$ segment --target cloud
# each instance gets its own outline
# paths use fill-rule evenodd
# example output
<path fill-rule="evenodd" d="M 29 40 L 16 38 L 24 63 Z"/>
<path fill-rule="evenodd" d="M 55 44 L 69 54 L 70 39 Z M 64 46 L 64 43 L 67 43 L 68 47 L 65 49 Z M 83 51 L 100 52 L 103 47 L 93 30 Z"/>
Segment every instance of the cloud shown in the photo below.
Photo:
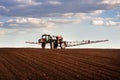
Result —
<path fill-rule="evenodd" d="M 119 8 L 120 6 L 120 0 L 102 0 L 99 4 L 107 7 L 106 8 L 106 9 L 110 9 Z"/>
<path fill-rule="evenodd" d="M 90 14 L 94 16 L 97 16 L 103 13 L 105 11 L 103 10 L 94 10 L 96 11 L 92 11 Z"/>
<path fill-rule="evenodd" d="M 95 18 L 97 19 L 93 19 L 92 22 L 93 25 L 104 26 L 108 26 L 115 27 L 113 26 L 117 27 L 120 27 L 120 22 L 114 21 L 110 18 Z"/>
<path fill-rule="evenodd" d="M 104 21 L 101 19 L 94 19 L 96 20 L 92 20 L 92 24 L 95 25 L 103 25 Z"/>
<path fill-rule="evenodd" d="M 17 6 L 21 7 L 32 6 L 42 5 L 41 4 L 43 3 L 39 2 L 35 2 L 34 0 L 16 0 L 17 4 L 18 3 L 20 4 Z"/>
<path fill-rule="evenodd" d="M 114 5 L 120 5 L 120 0 L 102 0 L 101 4 L 105 4 Z"/>
<path fill-rule="evenodd" d="M 62 15 L 64 16 L 62 17 L 69 18 L 70 18 L 74 20 L 74 23 L 80 23 L 80 22 L 85 20 L 90 19 L 90 15 L 89 17 L 86 13 L 66 13 Z"/>
<path fill-rule="evenodd" d="M 72 17 L 77 17 L 75 18 L 80 17 L 84 17 L 85 18 L 86 17 L 86 13 L 66 13 L 62 15 L 65 17 L 69 17 L 67 18 Z"/>
<path fill-rule="evenodd" d="M 52 0 L 52 1 L 48 1 L 49 4 L 54 5 L 61 5 L 63 3 L 58 1 Z"/>
<path fill-rule="evenodd" d="M 5 6 L 1 5 L 0 6 L 0 12 L 3 12 L 1 13 L 5 12 L 9 12 L 9 8 L 8 10 Z"/>
<path fill-rule="evenodd" d="M 25 18 L 19 17 L 17 18 L 9 19 L 9 20 L 3 23 L 3 27 L 6 28 L 10 28 L 14 29 L 19 28 L 17 29 L 21 28 L 19 29 L 29 28 L 27 29 L 32 28 L 40 28 L 53 27 L 54 25 L 54 23 L 50 22 L 49 21 L 37 18 Z"/>
<path fill-rule="evenodd" d="M 48 21 L 56 24 L 63 24 L 74 23 L 75 21 L 74 20 L 64 19 L 52 19 L 54 20 L 50 20 Z"/>
<path fill-rule="evenodd" d="M 106 21 L 105 24 L 107 26 L 116 26 L 120 27 L 120 22 L 108 21 Z"/>

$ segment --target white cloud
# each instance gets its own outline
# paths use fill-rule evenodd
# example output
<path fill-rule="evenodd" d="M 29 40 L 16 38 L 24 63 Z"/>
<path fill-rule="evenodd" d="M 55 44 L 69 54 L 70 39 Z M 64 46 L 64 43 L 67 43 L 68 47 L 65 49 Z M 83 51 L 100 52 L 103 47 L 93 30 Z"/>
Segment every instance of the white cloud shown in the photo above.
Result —
<path fill-rule="evenodd" d="M 76 23 L 80 23 L 81 21 L 88 20 L 92 20 L 92 24 L 94 25 L 103 26 L 111 26 L 120 27 L 120 23 L 118 19 L 119 15 L 118 13 L 117 18 L 113 18 L 107 17 L 108 18 L 97 17 L 95 16 L 99 16 L 98 15 L 103 13 L 105 11 L 103 10 L 97 10 L 95 11 L 91 11 L 93 12 L 86 14 L 88 13 L 67 13 L 63 14 L 63 16 L 69 18 L 73 19 L 73 22 Z M 92 15 L 92 16 L 91 17 L 91 15 Z M 115 22 L 115 20 L 116 20 L 116 21 Z"/>
<path fill-rule="evenodd" d="M 100 3 L 103 4 L 108 4 L 113 5 L 120 4 L 120 0 L 104 0 Z"/>
<path fill-rule="evenodd" d="M 94 10 L 96 11 L 92 11 L 90 14 L 94 16 L 96 16 L 101 14 L 105 11 L 103 10 Z"/>
<path fill-rule="evenodd" d="M 67 13 L 63 14 L 64 17 L 71 18 L 77 18 L 82 20 L 89 19 L 91 17 L 86 15 L 88 14 L 86 13 Z"/>
<path fill-rule="evenodd" d="M 2 5 L 0 5 L 0 11 L 3 11 L 8 12 L 9 10 L 9 9 Z"/>
<path fill-rule="evenodd" d="M 58 1 L 55 1 L 51 0 L 53 1 L 48 1 L 49 4 L 54 5 L 61 5 L 62 3 Z"/>
<path fill-rule="evenodd" d="M 86 13 L 64 13 L 63 16 L 66 17 L 70 18 L 73 17 L 82 17 L 86 15 Z"/>
<path fill-rule="evenodd" d="M 95 19 L 97 20 L 93 20 L 92 23 L 92 24 L 97 25 L 103 25 L 104 21 L 100 19 Z"/>
<path fill-rule="evenodd" d="M 84 20 L 89 19 L 90 19 L 90 16 L 86 16 L 88 15 L 85 13 L 67 13 L 63 14 L 64 17 L 73 19 L 74 21 L 74 23 L 79 23 Z"/>
<path fill-rule="evenodd" d="M 8 22 L 13 22 L 15 20 L 12 19 L 7 20 L 9 21 L 5 21 Z"/>
<path fill-rule="evenodd" d="M 98 4 L 101 4 L 105 6 L 106 4 L 106 8 L 112 10 L 110 9 L 119 8 L 120 6 L 120 0 L 102 0 L 102 2 Z"/>
<path fill-rule="evenodd" d="M 22 29 L 27 28 L 48 28 L 46 27 L 50 28 L 55 26 L 55 24 L 49 21 L 43 19 L 35 18 L 28 18 L 16 17 L 18 18 L 10 19 L 7 21 L 3 23 L 3 26 L 6 28 L 24 28 Z"/>
<path fill-rule="evenodd" d="M 75 20 L 63 19 L 52 19 L 54 20 L 50 20 L 48 21 L 56 24 L 63 24 L 74 23 L 75 21 Z"/>
<path fill-rule="evenodd" d="M 92 20 L 92 24 L 94 25 L 105 26 L 111 26 L 120 27 L 120 22 L 116 22 L 114 21 L 110 18 L 96 18 Z"/>
<path fill-rule="evenodd" d="M 108 21 L 106 21 L 105 24 L 107 26 L 120 26 L 120 22 Z"/>
<path fill-rule="evenodd" d="M 41 5 L 43 3 L 39 2 L 35 2 L 34 0 L 15 0 L 19 3 L 21 3 L 17 6 L 21 7 L 32 6 Z"/>

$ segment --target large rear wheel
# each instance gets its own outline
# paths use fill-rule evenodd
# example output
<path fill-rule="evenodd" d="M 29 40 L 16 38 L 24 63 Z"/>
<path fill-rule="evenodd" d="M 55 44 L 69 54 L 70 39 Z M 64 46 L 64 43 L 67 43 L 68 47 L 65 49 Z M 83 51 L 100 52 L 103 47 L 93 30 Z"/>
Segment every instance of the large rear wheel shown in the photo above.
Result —
<path fill-rule="evenodd" d="M 62 42 L 60 45 L 61 49 L 65 49 L 66 45 L 65 42 Z"/>

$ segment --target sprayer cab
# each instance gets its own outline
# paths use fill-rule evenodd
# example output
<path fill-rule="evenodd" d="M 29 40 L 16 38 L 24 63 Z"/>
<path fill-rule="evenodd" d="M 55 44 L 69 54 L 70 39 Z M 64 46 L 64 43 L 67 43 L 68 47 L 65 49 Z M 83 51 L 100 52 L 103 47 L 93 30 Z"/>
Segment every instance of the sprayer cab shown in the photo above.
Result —
<path fill-rule="evenodd" d="M 41 39 L 39 39 L 39 43 L 49 43 L 52 39 L 50 35 L 46 34 L 45 34 L 41 36 Z"/>
<path fill-rule="evenodd" d="M 39 43 L 44 43 L 42 42 L 49 43 L 52 41 L 60 41 L 58 42 L 63 41 L 63 37 L 61 36 L 52 36 L 48 34 L 43 34 L 41 37 L 41 39 L 39 39 Z"/>
<path fill-rule="evenodd" d="M 53 36 L 55 35 L 52 36 L 48 34 L 44 34 L 40 37 L 42 38 L 37 41 L 40 43 L 41 43 L 41 47 L 44 48 L 45 48 L 47 42 L 48 43 L 49 43 L 51 48 L 57 48 L 60 44 L 60 47 L 62 43 L 63 45 L 64 40 L 63 42 L 63 37 L 61 36 Z M 63 48 L 63 47 L 62 46 L 62 48 Z"/>

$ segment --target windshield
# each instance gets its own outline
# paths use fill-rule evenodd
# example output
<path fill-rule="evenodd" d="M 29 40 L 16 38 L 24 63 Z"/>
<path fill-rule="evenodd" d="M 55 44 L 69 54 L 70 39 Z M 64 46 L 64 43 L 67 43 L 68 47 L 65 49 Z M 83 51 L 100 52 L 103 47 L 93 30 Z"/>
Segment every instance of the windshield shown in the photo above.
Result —
<path fill-rule="evenodd" d="M 44 35 L 41 37 L 45 39 L 47 37 Z"/>
<path fill-rule="evenodd" d="M 49 35 L 44 35 L 43 34 L 42 39 L 46 39 L 44 40 L 49 41 Z"/>

